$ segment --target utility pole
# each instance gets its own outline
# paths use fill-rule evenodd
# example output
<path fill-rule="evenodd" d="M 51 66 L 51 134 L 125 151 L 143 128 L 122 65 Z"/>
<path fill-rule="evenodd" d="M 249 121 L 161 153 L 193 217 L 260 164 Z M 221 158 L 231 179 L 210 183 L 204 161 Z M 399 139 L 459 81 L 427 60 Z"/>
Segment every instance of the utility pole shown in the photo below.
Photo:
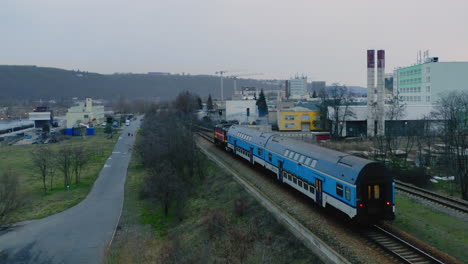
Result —
<path fill-rule="evenodd" d="M 221 101 L 224 101 L 223 86 L 223 74 L 228 72 L 225 70 L 220 70 L 222 71 L 217 71 L 216 74 L 220 74 L 220 78 L 221 90 Z"/>

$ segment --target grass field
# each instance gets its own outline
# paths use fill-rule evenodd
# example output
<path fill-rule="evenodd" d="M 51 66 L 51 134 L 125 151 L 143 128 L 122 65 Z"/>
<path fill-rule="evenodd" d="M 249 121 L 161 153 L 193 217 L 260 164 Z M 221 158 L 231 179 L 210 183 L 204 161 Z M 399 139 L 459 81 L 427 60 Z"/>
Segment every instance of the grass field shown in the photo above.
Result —
<path fill-rule="evenodd" d="M 468 235 L 467 237 L 468 224 L 466 220 L 449 216 L 445 214 L 434 210 L 424 205 L 417 203 L 406 197 L 397 194 L 396 199 L 397 210 L 396 211 L 396 218 L 393 222 L 393 225 L 425 242 L 430 245 L 454 257 L 463 262 L 468 260 Z"/>
<path fill-rule="evenodd" d="M 184 207 L 182 220 L 177 220 L 176 213 L 172 209 L 168 217 L 164 217 L 161 210 L 149 201 L 140 199 L 139 195 L 145 171 L 133 157 L 129 167 L 126 185 L 124 208 L 116 237 L 108 254 L 106 263 L 269 263 L 322 263 L 310 251 L 281 225 L 236 182 L 219 168 L 210 162 L 209 171 L 203 184 L 197 187 L 196 192 L 189 197 Z M 235 201 L 243 201 L 246 206 L 244 214 L 240 217 L 235 211 Z"/>
<path fill-rule="evenodd" d="M 63 176 L 57 170 L 54 180 L 53 188 L 45 194 L 42 184 L 42 180 L 38 171 L 33 165 L 31 159 L 31 151 L 40 145 L 0 146 L 0 172 L 9 170 L 19 177 L 20 183 L 20 189 L 24 198 L 24 202 L 22 206 L 13 212 L 4 219 L 3 223 L 11 223 L 31 219 L 41 218 L 47 216 L 60 212 L 78 203 L 86 197 L 106 160 L 110 155 L 115 144 L 118 139 L 118 134 L 111 139 L 107 139 L 102 129 L 97 128 L 95 136 L 79 137 L 69 137 L 65 140 L 58 143 L 49 145 L 54 151 L 60 148 L 64 145 L 80 145 L 85 147 L 89 152 L 89 160 L 82 173 L 80 185 L 72 184 L 68 192 L 64 189 Z"/>

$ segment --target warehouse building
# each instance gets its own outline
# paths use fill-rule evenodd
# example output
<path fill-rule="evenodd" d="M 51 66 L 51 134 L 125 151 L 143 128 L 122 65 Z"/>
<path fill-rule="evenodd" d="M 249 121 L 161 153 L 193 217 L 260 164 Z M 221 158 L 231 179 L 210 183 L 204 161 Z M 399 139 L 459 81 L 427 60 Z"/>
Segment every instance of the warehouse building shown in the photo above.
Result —
<path fill-rule="evenodd" d="M 85 102 L 78 102 L 78 105 L 70 107 L 66 115 L 67 128 L 71 128 L 83 126 L 94 126 L 105 121 L 104 106 L 100 105 L 93 105 L 93 100 L 90 98 L 86 98 Z"/>

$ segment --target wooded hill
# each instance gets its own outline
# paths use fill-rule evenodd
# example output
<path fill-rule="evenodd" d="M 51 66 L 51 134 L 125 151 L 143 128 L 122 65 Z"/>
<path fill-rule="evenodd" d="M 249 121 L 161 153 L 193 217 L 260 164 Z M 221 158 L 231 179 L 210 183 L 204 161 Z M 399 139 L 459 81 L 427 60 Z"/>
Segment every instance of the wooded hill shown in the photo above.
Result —
<path fill-rule="evenodd" d="M 122 96 L 130 99 L 158 97 L 163 100 L 170 99 L 176 96 L 179 92 L 188 90 L 205 98 L 209 94 L 216 98 L 220 98 L 220 78 L 216 76 L 204 75 L 168 75 L 130 74 L 102 74 L 79 71 L 73 71 L 61 69 L 31 66 L 18 66 L 0 65 L 0 99 L 20 99 L 24 100 L 57 99 L 75 97 L 88 97 L 108 99 L 114 99 Z M 249 79 L 237 79 L 237 86 L 253 86 L 266 89 L 277 89 L 277 86 L 265 81 Z M 233 80 L 229 78 L 224 78 L 224 92 L 225 98 L 229 98 L 233 92 Z"/>

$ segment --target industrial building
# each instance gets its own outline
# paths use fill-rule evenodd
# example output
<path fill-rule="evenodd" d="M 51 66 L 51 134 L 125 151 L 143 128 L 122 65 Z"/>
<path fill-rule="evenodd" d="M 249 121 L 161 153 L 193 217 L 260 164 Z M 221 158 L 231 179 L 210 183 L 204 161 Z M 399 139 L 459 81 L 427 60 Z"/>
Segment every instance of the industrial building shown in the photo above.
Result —
<path fill-rule="evenodd" d="M 28 112 L 29 120 L 34 122 L 34 127 L 37 128 L 43 128 L 46 124 L 50 126 L 52 125 L 53 119 L 53 112 L 48 107 L 44 106 L 40 106 L 35 108 L 33 112 Z"/>
<path fill-rule="evenodd" d="M 421 60 L 415 65 L 407 67 L 398 68 L 394 70 L 393 91 L 394 95 L 398 95 L 403 102 L 408 105 L 416 105 L 435 104 L 439 100 L 440 95 L 452 91 L 468 90 L 468 78 L 466 78 L 468 71 L 468 62 L 440 62 L 438 57 L 427 57 Z"/>
<path fill-rule="evenodd" d="M 413 133 L 418 130 L 418 127 L 422 119 L 430 115 L 431 112 L 435 110 L 433 105 L 408 105 L 404 108 L 404 112 L 400 115 L 402 116 L 390 121 L 388 115 L 383 115 L 385 131 L 382 133 L 388 136 L 388 132 L 398 136 L 406 135 L 406 133 Z M 347 116 L 346 118 L 340 117 L 339 127 L 340 131 L 342 128 L 342 134 L 339 136 L 346 137 L 365 137 L 369 131 L 367 126 L 369 125 L 368 120 L 368 111 L 369 107 L 364 105 L 356 105 L 352 106 L 349 106 L 349 111 L 353 112 L 353 116 Z M 333 107 L 329 107 L 328 112 L 330 121 L 333 117 L 334 113 Z M 391 105 L 385 105 L 384 108 L 385 113 L 390 112 Z M 345 112 L 341 110 L 340 112 Z"/>
<path fill-rule="evenodd" d="M 85 102 L 78 102 L 78 105 L 70 107 L 66 114 L 67 128 L 71 128 L 83 126 L 94 126 L 105 121 L 104 106 L 100 105 L 93 105 L 93 100 L 90 98 L 86 98 Z"/>
<path fill-rule="evenodd" d="M 293 108 L 278 110 L 277 114 L 278 128 L 281 131 L 307 131 L 320 130 L 317 126 L 316 122 L 320 117 L 320 112 L 316 110 L 312 110 L 304 107 L 293 107 Z"/>
<path fill-rule="evenodd" d="M 259 118 L 258 109 L 256 104 L 256 100 L 227 100 L 225 110 L 225 116 L 226 120 L 237 120 L 240 124 L 245 123 L 249 123 L 255 121 Z"/>
<path fill-rule="evenodd" d="M 288 93 L 288 97 L 291 99 L 300 99 L 305 97 L 307 93 L 307 77 L 303 76 L 304 77 L 299 77 L 295 76 L 297 77 L 288 80 L 287 85 Z"/>

